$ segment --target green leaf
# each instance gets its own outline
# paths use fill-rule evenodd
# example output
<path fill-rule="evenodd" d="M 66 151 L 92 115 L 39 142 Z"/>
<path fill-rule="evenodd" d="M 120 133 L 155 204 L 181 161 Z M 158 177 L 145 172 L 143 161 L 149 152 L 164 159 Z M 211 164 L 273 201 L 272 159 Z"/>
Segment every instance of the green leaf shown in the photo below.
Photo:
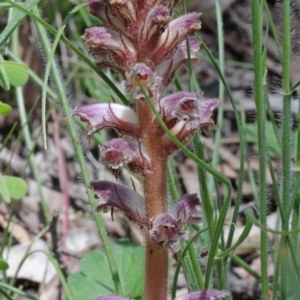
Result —
<path fill-rule="evenodd" d="M 12 109 L 11 106 L 0 101 L 0 115 L 7 116 L 11 113 Z"/>
<path fill-rule="evenodd" d="M 10 89 L 10 84 L 8 76 L 5 69 L 3 65 L 3 63 L 4 62 L 0 61 L 0 85 L 5 91 L 9 91 Z"/>
<path fill-rule="evenodd" d="M 27 184 L 23 179 L 18 177 L 2 175 L 4 176 L 2 176 L 9 192 L 10 197 L 16 200 L 20 199 L 26 195 L 28 189 Z"/>
<path fill-rule="evenodd" d="M 80 262 L 80 272 L 73 274 L 68 277 L 68 283 L 74 300 L 89 300 L 103 295 L 116 293 L 105 253 L 98 251 L 92 251 L 84 256 Z M 122 283 L 125 287 L 126 295 L 134 299 L 141 299 L 143 294 L 144 277 L 143 272 L 144 254 L 143 248 L 132 244 L 127 240 L 120 240 L 116 243 L 112 244 L 112 251 Z"/>
<path fill-rule="evenodd" d="M 12 86 L 17 87 L 23 86 L 27 82 L 29 77 L 27 65 L 21 63 L 10 61 L 3 61 L 2 64 L 5 70 L 10 83 Z"/>
<path fill-rule="evenodd" d="M 7 270 L 9 267 L 8 263 L 4 260 L 0 258 L 0 270 Z"/>
<path fill-rule="evenodd" d="M 10 195 L 8 188 L 4 179 L 4 177 L 1 173 L 0 176 L 0 194 L 4 201 L 8 203 L 10 203 L 11 200 Z"/>
<path fill-rule="evenodd" d="M 277 141 L 276 135 L 274 131 L 274 126 L 273 128 L 272 122 L 268 121 L 267 123 L 266 121 L 267 142 L 269 150 L 270 156 L 274 157 L 280 155 L 280 148 Z M 255 143 L 255 150 L 258 151 L 258 142 L 257 127 L 257 123 L 252 123 L 250 124 L 246 124 L 245 126 L 246 138 L 247 142 Z"/>
<path fill-rule="evenodd" d="M 17 10 L 13 16 L 13 17 L 3 30 L 0 35 L 0 47 L 1 49 L 10 37 L 12 33 L 23 19 L 27 16 L 26 15 L 25 13 L 18 10 Z M 27 9 L 30 10 L 41 0 L 27 0 L 22 6 Z"/>

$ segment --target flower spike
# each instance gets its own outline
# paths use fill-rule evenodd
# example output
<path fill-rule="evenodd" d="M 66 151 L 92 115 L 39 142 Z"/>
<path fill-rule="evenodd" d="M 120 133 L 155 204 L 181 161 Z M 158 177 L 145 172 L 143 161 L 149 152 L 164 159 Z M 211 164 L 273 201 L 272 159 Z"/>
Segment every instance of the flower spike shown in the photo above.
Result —
<path fill-rule="evenodd" d="M 139 130 L 138 119 L 136 113 L 131 109 L 125 106 L 119 104 L 113 103 L 101 103 L 84 106 L 79 108 L 75 108 L 71 114 L 73 116 L 79 116 L 82 121 L 88 123 L 87 129 L 88 135 L 92 135 L 97 131 L 105 127 L 109 127 L 113 128 L 119 132 L 130 136 L 138 138 L 139 136 Z"/>

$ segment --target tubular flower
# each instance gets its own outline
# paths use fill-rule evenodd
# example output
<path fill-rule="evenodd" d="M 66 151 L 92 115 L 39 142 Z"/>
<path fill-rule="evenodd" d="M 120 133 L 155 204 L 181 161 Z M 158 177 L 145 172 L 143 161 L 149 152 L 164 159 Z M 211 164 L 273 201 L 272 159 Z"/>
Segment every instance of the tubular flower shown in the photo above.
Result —
<path fill-rule="evenodd" d="M 98 182 L 91 182 L 90 184 L 95 194 L 95 198 L 99 198 L 99 202 L 96 208 L 96 211 L 102 211 L 107 212 L 111 208 L 117 208 L 123 211 L 129 219 L 133 221 L 138 224 L 141 228 L 145 226 L 145 204 L 143 198 L 137 193 L 130 189 L 118 184 L 106 181 L 100 181 Z"/>
<path fill-rule="evenodd" d="M 121 167 L 125 164 L 128 164 L 129 168 L 134 172 L 141 173 L 139 174 L 145 175 L 150 172 L 150 163 L 147 155 L 145 151 L 137 140 L 132 140 L 117 138 L 119 139 L 114 139 L 104 144 L 101 148 L 103 155 L 101 159 L 101 162 L 108 165 L 113 169 L 117 169 Z"/>
<path fill-rule="evenodd" d="M 187 62 L 188 58 L 187 47 L 187 43 L 186 41 L 182 41 L 176 51 L 173 57 L 161 63 L 156 67 L 156 71 L 157 75 L 158 76 L 162 78 L 161 89 L 164 89 L 172 80 L 175 74 L 179 67 Z M 195 53 L 200 49 L 200 43 L 194 38 L 189 38 L 190 54 L 190 55 L 192 62 L 196 62 L 197 60 Z"/>
<path fill-rule="evenodd" d="M 120 33 L 112 29 L 105 28 L 103 27 L 95 26 L 89 28 L 85 30 L 84 38 L 86 43 L 89 47 L 91 52 L 95 57 L 101 61 L 101 56 L 105 53 L 110 55 L 113 62 L 118 66 L 124 68 L 129 68 L 135 63 L 137 59 L 136 55 L 136 51 L 133 45 L 127 37 Z"/>
<path fill-rule="evenodd" d="M 201 93 L 179 92 L 167 96 L 161 99 L 159 103 L 159 110 L 165 123 L 173 135 L 184 144 L 187 144 L 190 139 L 193 135 L 196 129 L 201 129 L 201 127 L 206 127 L 209 129 L 214 129 L 214 122 L 212 118 L 214 109 L 220 105 L 220 100 L 216 99 L 198 100 Z M 162 136 L 164 146 L 166 151 L 170 154 L 175 151 L 177 147 L 164 132 L 156 120 L 154 126 L 155 126 L 157 134 Z"/>
<path fill-rule="evenodd" d="M 103 0 L 91 0 L 89 1 L 88 10 L 89 12 L 100 19 L 102 22 L 104 26 L 109 27 L 121 33 L 122 33 L 126 32 L 126 28 L 124 23 L 118 18 L 114 15 L 113 16 L 111 8 L 107 5 L 105 3 Z"/>
<path fill-rule="evenodd" d="M 160 104 L 160 108 L 165 120 L 168 121 L 175 118 L 179 121 L 185 121 L 185 128 L 188 130 L 196 129 L 202 126 L 207 126 L 215 124 L 212 118 L 213 110 L 220 105 L 220 100 L 216 99 L 199 100 L 200 93 L 182 92 L 178 92 L 170 95 L 161 99 Z"/>
<path fill-rule="evenodd" d="M 187 38 L 191 34 L 195 32 L 201 28 L 201 24 L 199 20 L 200 14 L 198 13 L 191 13 L 182 16 L 170 22 L 163 33 L 160 36 L 157 44 L 151 56 L 152 60 L 155 64 L 158 64 L 165 60 L 170 58 L 174 55 L 176 48 L 180 42 Z"/>
<path fill-rule="evenodd" d="M 169 248 L 175 254 L 179 249 L 180 241 L 188 239 L 188 232 L 184 229 L 184 225 L 195 222 L 200 222 L 201 220 L 199 209 L 200 207 L 200 203 L 199 199 L 196 194 L 191 195 L 187 195 L 178 201 L 174 206 L 169 209 L 168 213 L 162 214 L 153 219 L 151 223 L 150 236 L 156 243 L 160 245 Z"/>
<path fill-rule="evenodd" d="M 115 1 L 101 0 L 89 0 L 88 11 L 92 14 L 100 19 L 103 23 L 103 25 L 109 27 L 122 33 L 128 36 L 131 36 L 137 34 L 137 13 L 136 15 L 137 7 L 136 2 L 131 0 L 119 0 Z"/>
<path fill-rule="evenodd" d="M 157 6 L 150 10 L 142 27 L 140 33 L 139 40 L 140 38 L 140 43 L 139 48 L 145 50 L 147 49 L 148 51 L 153 49 L 156 45 L 161 32 L 163 32 L 166 26 L 171 19 L 170 12 L 168 8 L 164 6 Z M 149 47 L 148 49 L 146 48 Z"/>
<path fill-rule="evenodd" d="M 100 103 L 84 106 L 79 108 L 75 108 L 71 114 L 73 116 L 79 116 L 82 122 L 88 122 L 87 130 L 88 135 L 92 135 L 99 130 L 105 127 L 109 127 L 113 128 L 119 132 L 127 135 L 135 137 L 139 137 L 139 130 L 138 119 L 136 113 L 131 109 L 122 105 L 113 103 Z"/>
<path fill-rule="evenodd" d="M 178 200 L 174 206 L 170 208 L 169 212 L 172 216 L 178 220 L 183 223 L 187 223 L 200 222 L 201 220 L 199 209 L 200 207 L 200 202 L 198 197 L 195 193 L 190 195 L 186 195 L 179 200 Z"/>

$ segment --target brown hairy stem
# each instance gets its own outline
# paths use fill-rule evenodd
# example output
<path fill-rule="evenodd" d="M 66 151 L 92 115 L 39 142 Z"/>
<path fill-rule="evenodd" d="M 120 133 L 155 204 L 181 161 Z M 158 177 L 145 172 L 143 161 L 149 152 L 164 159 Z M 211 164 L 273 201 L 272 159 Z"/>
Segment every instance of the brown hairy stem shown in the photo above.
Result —
<path fill-rule="evenodd" d="M 140 125 L 143 133 L 142 140 L 144 146 L 149 156 L 151 163 L 151 173 L 144 177 L 144 188 L 146 208 L 146 216 L 148 220 L 161 214 L 167 212 L 167 182 L 166 178 L 167 162 L 167 156 L 161 143 L 161 139 L 154 131 L 153 122 L 154 116 L 151 110 L 145 102 L 139 100 L 138 105 L 138 112 L 140 120 Z M 147 236 L 146 238 L 145 257 L 145 300 L 167 300 L 167 295 L 168 260 L 168 249 L 158 245 Z"/>

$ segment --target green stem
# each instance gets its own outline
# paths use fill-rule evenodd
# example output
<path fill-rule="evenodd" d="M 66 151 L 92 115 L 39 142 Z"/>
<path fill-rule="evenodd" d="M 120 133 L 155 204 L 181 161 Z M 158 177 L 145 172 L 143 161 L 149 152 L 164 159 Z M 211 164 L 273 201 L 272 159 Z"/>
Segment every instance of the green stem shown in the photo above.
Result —
<path fill-rule="evenodd" d="M 282 155 L 281 168 L 282 172 L 281 177 L 281 198 L 284 215 L 282 222 L 282 230 L 288 230 L 289 226 L 289 219 L 293 204 L 290 200 L 290 167 L 291 151 L 290 147 L 291 141 L 291 107 L 290 84 L 290 59 L 291 43 L 290 12 L 290 0 L 283 0 L 282 8 L 283 22 L 283 34 L 282 67 L 283 74 L 282 75 L 282 84 L 284 96 L 283 95 L 282 118 Z M 288 243 L 288 236 L 282 237 L 278 254 L 281 260 L 281 296 L 284 300 L 288 292 L 288 272 L 287 265 L 290 255 L 286 250 Z"/>
<path fill-rule="evenodd" d="M 215 169 L 217 167 L 219 160 L 219 154 L 221 135 L 223 120 L 223 106 L 224 92 L 225 92 L 223 83 L 219 78 L 219 99 L 221 100 L 221 104 L 218 109 L 217 124 L 217 129 L 215 133 L 214 144 L 214 149 L 212 159 L 212 165 Z M 219 58 L 218 56 L 220 72 L 224 75 L 224 46 L 223 25 L 222 14 L 219 0 L 216 0 L 215 4 L 216 6 L 217 27 L 218 33 L 218 44 Z M 210 177 L 209 188 L 210 192 L 214 191 L 213 190 L 213 181 Z"/>
<path fill-rule="evenodd" d="M 260 223 L 266 227 L 267 204 L 266 197 L 266 165 L 267 161 L 266 152 L 266 132 L 265 128 L 266 116 L 266 108 L 263 91 L 263 75 L 264 71 L 262 63 L 262 40 L 261 36 L 262 28 L 262 2 L 259 0 L 252 0 L 252 21 L 253 43 L 254 56 L 255 76 L 255 82 L 254 86 L 257 115 L 257 123 L 259 158 L 259 164 L 260 168 L 259 173 L 259 197 L 260 219 Z M 267 233 L 261 230 L 261 269 L 262 291 L 261 299 L 266 300 L 268 299 L 268 264 L 267 257 L 268 253 L 267 242 Z"/>

